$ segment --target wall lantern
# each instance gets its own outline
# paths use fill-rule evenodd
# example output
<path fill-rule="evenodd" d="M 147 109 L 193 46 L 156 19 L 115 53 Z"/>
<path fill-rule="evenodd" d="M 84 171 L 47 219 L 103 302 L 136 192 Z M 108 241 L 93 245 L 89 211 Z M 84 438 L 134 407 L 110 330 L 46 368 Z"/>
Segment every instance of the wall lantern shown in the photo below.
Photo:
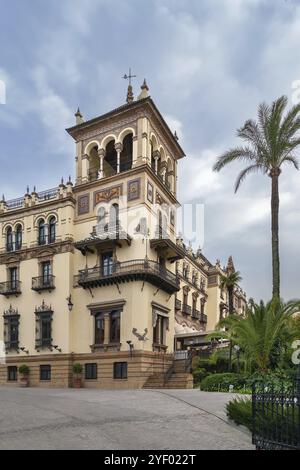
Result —
<path fill-rule="evenodd" d="M 71 294 L 70 295 L 67 299 L 66 299 L 68 303 L 68 308 L 70 312 L 72 311 L 74 304 L 73 305 Z"/>

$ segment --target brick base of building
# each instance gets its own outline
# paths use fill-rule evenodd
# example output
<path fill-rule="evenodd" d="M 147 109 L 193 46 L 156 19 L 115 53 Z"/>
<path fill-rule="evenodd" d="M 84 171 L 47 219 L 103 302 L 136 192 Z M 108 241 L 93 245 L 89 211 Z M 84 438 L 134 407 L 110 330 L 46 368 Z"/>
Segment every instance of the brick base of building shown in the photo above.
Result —
<path fill-rule="evenodd" d="M 143 388 L 149 377 L 166 372 L 172 363 L 174 357 L 170 354 L 140 351 L 135 351 L 131 354 L 128 352 L 117 351 L 119 352 L 88 353 L 90 354 L 48 354 L 36 356 L 10 356 L 6 358 L 6 364 L 0 364 L 0 386 L 20 386 L 21 375 L 18 373 L 17 381 L 8 381 L 8 366 L 14 366 L 18 367 L 25 363 L 29 368 L 29 387 L 49 387 L 64 388 L 73 387 L 73 377 L 72 368 L 74 363 L 80 363 L 84 366 L 88 363 L 97 363 L 97 379 L 86 380 L 83 371 L 82 376 L 82 385 L 86 388 L 113 389 L 138 389 Z M 114 362 L 127 362 L 127 379 L 114 379 Z M 40 365 L 51 365 L 51 380 L 40 380 Z"/>

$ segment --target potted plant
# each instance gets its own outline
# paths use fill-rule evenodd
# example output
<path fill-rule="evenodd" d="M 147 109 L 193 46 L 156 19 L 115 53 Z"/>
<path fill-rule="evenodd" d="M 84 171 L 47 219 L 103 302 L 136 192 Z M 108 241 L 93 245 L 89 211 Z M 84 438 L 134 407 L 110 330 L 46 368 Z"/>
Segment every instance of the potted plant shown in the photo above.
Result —
<path fill-rule="evenodd" d="M 24 364 L 19 367 L 19 372 L 22 376 L 20 380 L 20 386 L 23 387 L 28 387 L 29 383 L 29 367 L 26 365 Z"/>
<path fill-rule="evenodd" d="M 74 388 L 81 388 L 82 386 L 82 376 L 83 366 L 79 363 L 74 363 L 73 366 L 73 384 Z"/>

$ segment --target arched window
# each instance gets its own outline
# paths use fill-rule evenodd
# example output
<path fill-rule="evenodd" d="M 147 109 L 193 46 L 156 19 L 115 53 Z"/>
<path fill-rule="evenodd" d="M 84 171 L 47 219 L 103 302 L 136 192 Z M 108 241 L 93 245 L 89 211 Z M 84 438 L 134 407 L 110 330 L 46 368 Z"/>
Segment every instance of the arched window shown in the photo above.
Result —
<path fill-rule="evenodd" d="M 89 154 L 89 171 L 88 175 L 89 177 L 89 181 L 94 181 L 98 179 L 98 175 L 100 167 L 100 162 L 98 154 L 98 149 L 95 145 L 91 150 Z"/>
<path fill-rule="evenodd" d="M 13 251 L 13 235 L 12 228 L 10 227 L 8 227 L 6 233 L 6 245 L 7 251 Z"/>
<path fill-rule="evenodd" d="M 49 223 L 49 231 L 48 235 L 49 235 L 48 239 L 48 243 L 55 243 L 56 237 L 56 219 L 54 216 L 50 218 Z"/>
<path fill-rule="evenodd" d="M 159 209 L 158 212 L 158 238 L 162 238 L 163 230 L 163 224 L 162 213 Z"/>
<path fill-rule="evenodd" d="M 46 242 L 46 233 L 45 222 L 42 218 L 39 222 L 38 227 L 38 244 L 40 245 L 44 245 Z"/>
<path fill-rule="evenodd" d="M 109 219 L 109 229 L 113 231 L 118 229 L 119 225 L 119 208 L 118 204 L 114 203 L 110 208 Z"/>
<path fill-rule="evenodd" d="M 123 141 L 123 148 L 120 157 L 120 172 L 126 171 L 131 169 L 132 167 L 133 153 L 133 135 L 131 134 L 127 134 L 129 135 L 126 135 Z"/>
<path fill-rule="evenodd" d="M 98 210 L 97 215 L 97 228 L 96 230 L 98 235 L 102 234 L 104 232 L 105 228 L 105 224 L 106 212 L 104 207 L 100 207 Z"/>
<path fill-rule="evenodd" d="M 22 228 L 21 224 L 18 224 L 16 228 L 15 237 L 15 248 L 16 250 L 20 250 L 22 246 Z"/>
<path fill-rule="evenodd" d="M 117 153 L 115 149 L 115 141 L 113 140 L 107 144 L 106 149 L 104 163 L 104 173 L 105 177 L 113 175 L 117 173 Z"/>

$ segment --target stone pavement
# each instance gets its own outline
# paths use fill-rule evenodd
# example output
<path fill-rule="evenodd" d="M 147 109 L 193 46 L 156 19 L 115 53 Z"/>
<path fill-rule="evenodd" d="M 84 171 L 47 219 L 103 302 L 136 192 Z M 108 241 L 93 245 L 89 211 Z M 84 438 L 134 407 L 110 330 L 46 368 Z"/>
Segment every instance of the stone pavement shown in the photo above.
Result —
<path fill-rule="evenodd" d="M 253 449 L 250 433 L 228 422 L 225 413 L 225 404 L 230 398 L 229 394 L 201 392 L 197 390 L 139 390 L 117 391 L 86 389 L 81 390 L 32 388 L 26 389 L 1 387 L 0 392 L 0 449 L 64 449 L 149 450 L 236 449 Z"/>

